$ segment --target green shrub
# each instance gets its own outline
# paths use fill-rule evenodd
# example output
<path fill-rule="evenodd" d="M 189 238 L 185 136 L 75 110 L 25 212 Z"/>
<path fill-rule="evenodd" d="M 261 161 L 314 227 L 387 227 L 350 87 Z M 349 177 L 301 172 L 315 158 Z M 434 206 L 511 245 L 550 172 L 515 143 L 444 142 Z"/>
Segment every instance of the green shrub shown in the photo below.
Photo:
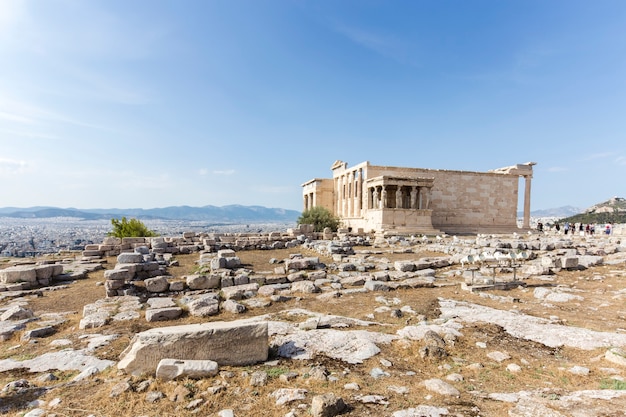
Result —
<path fill-rule="evenodd" d="M 317 232 L 322 232 L 328 226 L 333 232 L 338 230 L 340 219 L 332 214 L 328 209 L 320 206 L 316 206 L 308 210 L 304 211 L 298 219 L 298 224 L 310 224 L 314 225 L 314 230 Z"/>
<path fill-rule="evenodd" d="M 107 236 L 111 236 L 120 238 L 129 237 L 153 237 L 158 235 L 153 231 L 148 229 L 146 225 L 138 219 L 132 218 L 128 221 L 125 216 L 120 219 L 110 219 L 113 227 L 113 231 L 109 232 Z"/>

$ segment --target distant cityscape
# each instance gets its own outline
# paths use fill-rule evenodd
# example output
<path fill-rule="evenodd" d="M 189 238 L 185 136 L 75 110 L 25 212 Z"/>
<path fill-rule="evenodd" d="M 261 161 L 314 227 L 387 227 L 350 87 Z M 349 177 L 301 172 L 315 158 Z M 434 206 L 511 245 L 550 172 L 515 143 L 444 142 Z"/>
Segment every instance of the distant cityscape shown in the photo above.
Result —
<path fill-rule="evenodd" d="M 21 218 L 0 217 L 0 257 L 29 257 L 47 254 L 55 254 L 65 251 L 82 251 L 87 244 L 100 243 L 112 229 L 110 220 L 83 220 L 75 218 L 63 217 L 27 219 Z M 208 233 L 257 233 L 275 231 L 282 231 L 295 226 L 295 222 L 275 222 L 239 224 L 219 223 L 210 223 L 203 221 L 162 220 L 142 220 L 147 227 L 162 236 L 178 236 L 185 232 Z"/>
<path fill-rule="evenodd" d="M 272 209 L 256 206 L 227 206 L 221 207 L 207 206 L 199 208 L 182 206 L 147 210 L 138 209 L 116 210 L 112 215 L 110 210 L 87 210 L 79 211 L 74 209 L 40 208 L 20 209 L 0 208 L 0 257 L 29 257 L 47 254 L 55 254 L 65 251 L 82 251 L 86 245 L 101 243 L 112 229 L 110 218 L 125 215 L 140 218 L 148 228 L 163 236 L 178 236 L 185 232 L 208 233 L 263 233 L 275 231 L 283 231 L 296 226 L 299 212 L 291 210 Z M 531 227 L 535 228 L 540 219 L 545 223 L 555 221 L 581 211 L 577 208 L 569 206 L 556 209 L 532 211 Z M 189 219 L 151 219 L 145 217 L 151 215 L 185 216 Z M 58 215 L 69 213 L 83 217 L 63 217 Z M 99 218 L 85 218 L 85 212 Z"/>

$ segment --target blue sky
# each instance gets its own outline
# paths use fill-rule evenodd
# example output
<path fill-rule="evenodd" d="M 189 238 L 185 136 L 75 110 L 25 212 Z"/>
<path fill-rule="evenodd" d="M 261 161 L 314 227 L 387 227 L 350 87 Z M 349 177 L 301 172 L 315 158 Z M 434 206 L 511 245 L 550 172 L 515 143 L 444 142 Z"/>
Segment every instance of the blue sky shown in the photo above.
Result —
<path fill-rule="evenodd" d="M 626 1 L 527 0 L 417 1 L 158 0 L 1 0 L 0 15 L 0 206 L 26 207 L 40 205 L 83 208 L 118 208 L 244 204 L 301 210 L 301 184 L 314 177 L 329 177 L 331 164 L 338 159 L 353 165 L 369 159 L 372 164 L 458 170 L 483 171 L 530 161 L 536 162 L 532 193 L 532 210 L 570 205 L 585 208 L 615 196 L 626 197 Z"/>

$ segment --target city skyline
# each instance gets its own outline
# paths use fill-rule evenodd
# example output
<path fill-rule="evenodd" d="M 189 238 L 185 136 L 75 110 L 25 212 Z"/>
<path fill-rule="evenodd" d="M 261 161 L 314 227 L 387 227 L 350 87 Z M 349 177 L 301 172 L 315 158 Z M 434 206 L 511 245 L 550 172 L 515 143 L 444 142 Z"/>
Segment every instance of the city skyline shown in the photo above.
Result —
<path fill-rule="evenodd" d="M 615 180 L 626 173 L 626 153 L 623 136 L 626 129 L 625 30 L 626 3 L 615 1 L 472 1 L 272 1 L 134 1 L 6 0 L 0 3 L 0 140 L 0 207 L 148 208 L 239 204 L 302 210 L 301 184 L 313 178 L 331 178 L 330 165 L 337 159 L 354 165 L 367 160 L 379 165 L 482 172 L 529 161 L 537 162 L 532 183 L 531 210 L 570 206 L 585 208 L 625 194 L 624 185 Z"/>

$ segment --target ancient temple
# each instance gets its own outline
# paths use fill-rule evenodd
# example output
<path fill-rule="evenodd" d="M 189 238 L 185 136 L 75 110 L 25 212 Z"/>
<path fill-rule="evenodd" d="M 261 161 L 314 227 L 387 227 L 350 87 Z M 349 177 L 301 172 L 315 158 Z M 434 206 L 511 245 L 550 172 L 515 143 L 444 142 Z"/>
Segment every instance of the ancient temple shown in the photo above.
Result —
<path fill-rule="evenodd" d="M 506 233 L 518 230 L 517 213 L 520 176 L 525 180 L 523 228 L 528 230 L 530 221 L 530 192 L 534 161 L 484 172 L 477 172 L 382 166 L 372 165 L 367 161 L 351 167 L 342 161 L 337 161 L 331 166 L 332 178 L 316 178 L 302 184 L 304 210 L 317 206 L 324 206 L 341 219 L 342 227 L 357 231 L 391 234 L 434 234 L 443 232 L 451 234 L 492 233 Z"/>

